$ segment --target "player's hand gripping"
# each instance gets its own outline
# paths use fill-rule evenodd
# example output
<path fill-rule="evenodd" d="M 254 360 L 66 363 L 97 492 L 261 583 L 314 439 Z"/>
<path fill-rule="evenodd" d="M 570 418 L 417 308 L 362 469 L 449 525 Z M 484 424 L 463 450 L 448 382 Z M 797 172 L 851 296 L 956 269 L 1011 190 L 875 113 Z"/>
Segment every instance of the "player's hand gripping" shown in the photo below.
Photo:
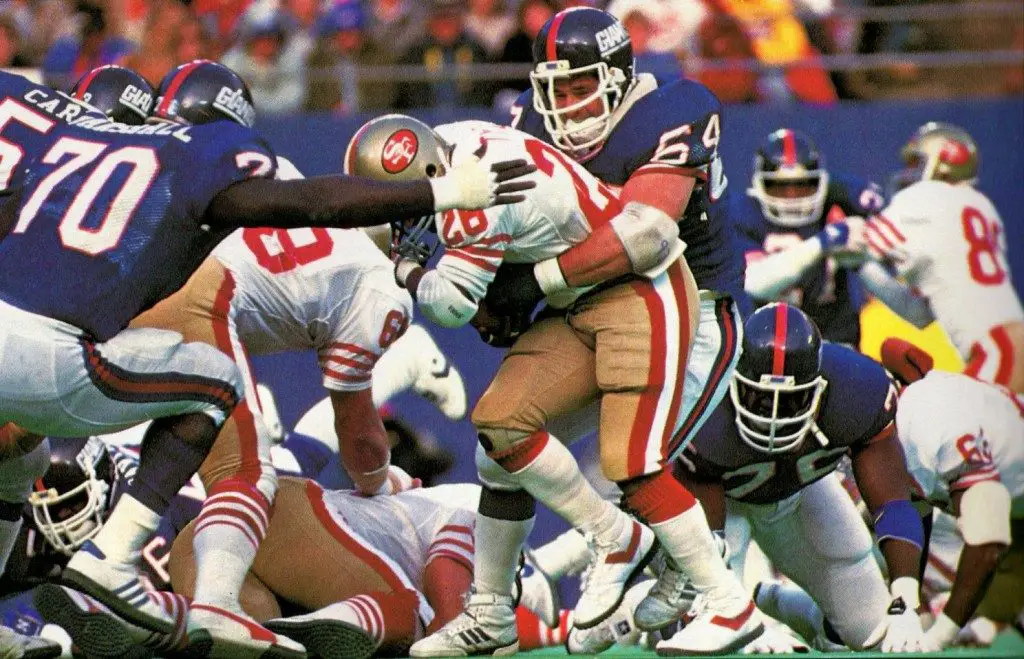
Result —
<path fill-rule="evenodd" d="M 892 598 L 885 617 L 876 627 L 865 642 L 866 647 L 879 646 L 879 650 L 886 653 L 912 653 L 933 652 L 939 649 L 932 639 L 926 636 L 916 609 L 919 604 L 919 585 L 916 579 L 902 577 L 895 580 L 891 586 Z"/>
<path fill-rule="evenodd" d="M 434 192 L 435 210 L 439 212 L 451 209 L 480 209 L 492 206 L 516 203 L 525 200 L 523 192 L 536 187 L 536 182 L 522 178 L 536 171 L 536 167 L 522 159 L 503 161 L 495 163 L 488 169 L 481 165 L 479 158 L 474 156 L 453 167 L 443 176 L 429 179 Z"/>
<path fill-rule="evenodd" d="M 821 242 L 823 251 L 834 258 L 840 267 L 860 267 L 868 257 L 865 233 L 865 222 L 863 218 L 851 216 L 836 222 L 829 222 L 826 226 L 818 235 Z"/>

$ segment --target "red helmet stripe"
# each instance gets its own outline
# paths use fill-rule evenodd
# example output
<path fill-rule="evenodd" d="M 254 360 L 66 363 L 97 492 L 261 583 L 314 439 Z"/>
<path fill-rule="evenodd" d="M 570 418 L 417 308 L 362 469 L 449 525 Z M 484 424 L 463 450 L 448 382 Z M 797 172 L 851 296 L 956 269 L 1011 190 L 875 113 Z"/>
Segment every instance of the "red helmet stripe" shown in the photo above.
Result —
<path fill-rule="evenodd" d="M 797 162 L 796 147 L 796 143 L 793 131 L 791 130 L 786 130 L 783 136 L 783 161 L 786 166 L 794 166 Z"/>
<path fill-rule="evenodd" d="M 565 16 L 570 10 L 567 9 L 560 12 L 554 16 L 550 29 L 547 36 L 546 47 L 546 59 L 549 61 L 557 60 L 556 45 L 557 34 L 563 21 Z"/>
<path fill-rule="evenodd" d="M 195 60 L 182 66 L 171 81 L 162 97 L 160 104 L 156 109 L 154 114 L 160 114 L 165 113 L 169 110 L 171 102 L 180 86 L 187 78 L 192 71 L 200 65 L 210 60 Z"/>
<path fill-rule="evenodd" d="M 776 307 L 775 314 L 775 333 L 773 345 L 773 355 L 772 374 L 779 376 L 784 374 L 786 341 L 788 325 L 788 305 L 784 304 L 780 304 Z"/>
<path fill-rule="evenodd" d="M 76 93 L 72 96 L 79 100 L 83 100 L 84 95 L 101 69 L 105 69 L 106 66 L 102 67 L 96 67 L 88 73 L 86 77 L 76 89 Z"/>

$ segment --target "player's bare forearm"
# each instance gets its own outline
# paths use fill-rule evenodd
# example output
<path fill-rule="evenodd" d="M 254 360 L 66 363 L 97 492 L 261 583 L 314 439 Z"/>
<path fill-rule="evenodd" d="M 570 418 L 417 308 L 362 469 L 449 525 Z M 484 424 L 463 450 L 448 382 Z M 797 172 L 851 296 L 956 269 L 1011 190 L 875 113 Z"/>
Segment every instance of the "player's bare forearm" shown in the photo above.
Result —
<path fill-rule="evenodd" d="M 980 545 L 965 544 L 958 563 L 956 574 L 949 599 L 943 611 L 949 618 L 962 627 L 970 620 L 983 598 L 1006 549 L 1005 545 L 994 543 Z"/>
<path fill-rule="evenodd" d="M 473 576 L 471 569 L 464 563 L 445 556 L 438 556 L 429 562 L 424 571 L 424 594 L 436 615 L 426 631 L 429 635 L 460 614 L 464 607 L 464 594 L 469 591 L 472 584 Z"/>
<path fill-rule="evenodd" d="M 43 436 L 29 431 L 11 421 L 0 427 L 0 461 L 12 459 L 26 455 L 37 447 L 43 441 Z"/>
<path fill-rule="evenodd" d="M 345 228 L 367 227 L 388 222 L 396 218 L 427 215 L 434 213 L 434 196 L 428 180 L 406 183 L 382 182 L 360 177 L 332 175 L 296 180 L 248 179 L 228 187 L 213 198 L 204 215 L 205 223 L 217 228 L 254 227 L 266 226 L 286 228 L 319 226 Z"/>
<path fill-rule="evenodd" d="M 364 494 L 374 494 L 387 480 L 390 461 L 390 445 L 379 414 L 373 405 L 371 390 L 365 389 L 357 392 L 342 392 L 332 391 L 330 395 L 335 415 L 335 430 L 338 437 L 339 451 L 342 464 L 359 491 Z"/>
<path fill-rule="evenodd" d="M 569 287 L 579 287 L 597 284 L 633 272 L 633 267 L 622 244 L 610 225 L 604 225 L 596 230 L 583 242 L 569 249 L 558 257 L 558 263 Z"/>
<path fill-rule="evenodd" d="M 876 518 L 885 507 L 897 502 L 904 502 L 910 507 L 910 485 L 901 448 L 896 434 L 890 430 L 859 449 L 853 454 L 852 462 L 856 483 L 869 510 Z M 919 578 L 921 547 L 901 538 L 887 538 L 879 543 L 888 568 L 890 580 L 905 577 Z"/>
<path fill-rule="evenodd" d="M 567 284 L 572 287 L 588 286 L 632 273 L 636 270 L 627 250 L 610 222 L 597 228 L 586 240 L 568 250 L 558 257 L 558 262 Z M 695 178 L 674 173 L 640 173 L 630 178 L 623 187 L 620 199 L 624 207 L 633 202 L 659 211 L 669 218 L 680 218 L 688 203 L 695 183 Z"/>

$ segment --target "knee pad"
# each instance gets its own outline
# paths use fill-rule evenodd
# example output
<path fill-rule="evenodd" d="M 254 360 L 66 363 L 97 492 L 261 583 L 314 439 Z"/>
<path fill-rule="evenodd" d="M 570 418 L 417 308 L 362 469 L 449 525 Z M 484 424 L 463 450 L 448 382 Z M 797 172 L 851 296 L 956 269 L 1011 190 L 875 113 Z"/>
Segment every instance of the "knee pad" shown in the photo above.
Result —
<path fill-rule="evenodd" d="M 24 455 L 0 462 L 0 500 L 8 502 L 22 504 L 26 501 L 35 481 L 43 477 L 49 468 L 50 464 L 50 439 L 44 439 L 39 445 Z"/>
<path fill-rule="evenodd" d="M 477 443 L 475 461 L 479 479 L 483 485 L 494 490 L 511 491 L 521 489 L 512 475 L 503 469 L 499 464 L 489 457 L 482 444 Z"/>

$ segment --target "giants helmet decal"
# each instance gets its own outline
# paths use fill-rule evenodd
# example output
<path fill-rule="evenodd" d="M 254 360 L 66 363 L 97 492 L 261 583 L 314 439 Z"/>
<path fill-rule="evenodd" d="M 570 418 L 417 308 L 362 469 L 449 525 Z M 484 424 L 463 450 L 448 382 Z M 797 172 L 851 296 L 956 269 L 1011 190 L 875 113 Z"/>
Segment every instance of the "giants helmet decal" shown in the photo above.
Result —
<path fill-rule="evenodd" d="M 763 213 L 768 220 L 781 226 L 796 227 L 812 224 L 822 217 L 829 184 L 829 177 L 823 157 L 810 137 L 801 132 L 783 128 L 771 133 L 755 154 L 752 185 L 747 194 L 759 202 Z"/>
<path fill-rule="evenodd" d="M 226 119 L 250 128 L 255 124 L 255 113 L 251 94 L 246 84 L 235 72 L 221 64 L 208 60 L 195 60 L 175 68 L 164 77 L 159 89 L 159 96 L 153 116 L 168 121 L 186 124 L 201 124 Z"/>
<path fill-rule="evenodd" d="M 449 167 L 452 147 L 429 126 L 414 118 L 399 114 L 390 114 L 373 119 L 359 128 L 348 144 L 344 159 L 345 174 L 370 177 L 378 180 L 415 181 L 423 178 L 443 175 Z M 401 218 L 392 222 L 392 250 L 400 256 L 425 262 L 437 247 L 427 243 L 427 234 L 434 226 L 434 215 L 413 219 Z"/>
<path fill-rule="evenodd" d="M 745 443 L 761 452 L 772 453 L 784 452 L 798 448 L 810 431 L 820 438 L 815 419 L 827 383 L 821 375 L 822 343 L 819 330 L 806 314 L 797 308 L 783 303 L 772 303 L 759 309 L 750 316 L 744 325 L 743 350 L 730 386 L 730 395 L 735 408 L 738 434 Z"/>
<path fill-rule="evenodd" d="M 70 96 L 98 109 L 114 122 L 132 125 L 139 125 L 144 123 L 153 108 L 155 92 L 144 78 L 130 69 L 114 65 L 105 65 L 91 70 L 81 77 L 71 89 Z"/>
<path fill-rule="evenodd" d="M 534 93 L 533 98 L 534 109 L 543 117 L 546 129 L 557 147 L 579 157 L 585 156 L 603 142 L 610 132 L 612 115 L 635 80 L 632 44 L 624 25 L 610 14 L 594 8 L 574 7 L 555 14 L 542 28 L 533 42 L 534 71 L 529 74 Z M 555 83 L 590 74 L 597 79 L 597 88 L 590 96 L 569 106 L 557 107 Z M 601 115 L 581 121 L 571 120 L 568 115 L 598 100 L 602 101 Z"/>
<path fill-rule="evenodd" d="M 414 131 L 408 129 L 400 129 L 387 138 L 381 153 L 381 167 L 390 174 L 396 174 L 406 169 L 413 162 L 419 149 L 419 142 Z"/>

